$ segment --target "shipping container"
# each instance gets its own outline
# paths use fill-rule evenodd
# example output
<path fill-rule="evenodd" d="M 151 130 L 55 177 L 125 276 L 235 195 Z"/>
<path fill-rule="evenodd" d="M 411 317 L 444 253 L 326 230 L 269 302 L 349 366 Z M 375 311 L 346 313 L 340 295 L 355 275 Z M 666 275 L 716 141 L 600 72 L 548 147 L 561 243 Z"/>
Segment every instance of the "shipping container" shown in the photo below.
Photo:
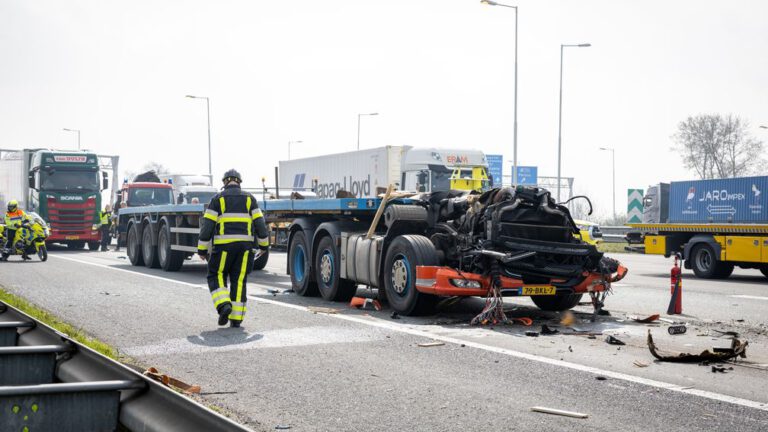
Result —
<path fill-rule="evenodd" d="M 27 176 L 25 164 L 25 153 L 21 151 L 8 151 L 0 150 L 0 209 L 5 210 L 8 201 L 16 199 L 19 203 L 19 207 L 23 209 L 28 209 L 27 202 L 28 189 L 27 186 Z"/>
<path fill-rule="evenodd" d="M 768 176 L 671 182 L 669 198 L 669 223 L 740 223 L 763 224 L 768 223 L 768 210 L 762 193 L 768 190 Z"/>

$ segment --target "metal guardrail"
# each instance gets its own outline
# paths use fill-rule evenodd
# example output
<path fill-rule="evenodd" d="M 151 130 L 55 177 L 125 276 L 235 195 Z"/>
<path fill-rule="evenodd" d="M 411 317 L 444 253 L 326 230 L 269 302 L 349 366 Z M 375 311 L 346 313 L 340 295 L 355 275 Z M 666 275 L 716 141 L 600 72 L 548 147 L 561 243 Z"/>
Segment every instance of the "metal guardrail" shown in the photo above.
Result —
<path fill-rule="evenodd" d="M 66 336 L 12 307 L 0 302 L 0 424 L 3 430 L 54 431 L 121 430 L 149 432 L 214 431 L 248 432 L 248 429 L 149 378 L 70 339 Z"/>

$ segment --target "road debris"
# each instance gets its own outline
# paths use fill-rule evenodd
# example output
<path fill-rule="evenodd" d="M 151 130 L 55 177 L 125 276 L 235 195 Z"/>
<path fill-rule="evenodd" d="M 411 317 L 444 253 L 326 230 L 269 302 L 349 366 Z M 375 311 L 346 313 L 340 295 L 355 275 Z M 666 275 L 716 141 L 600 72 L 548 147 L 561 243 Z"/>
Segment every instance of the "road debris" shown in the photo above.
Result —
<path fill-rule="evenodd" d="M 633 361 L 633 365 L 640 368 L 644 368 L 649 366 L 649 364 L 638 360 Z"/>
<path fill-rule="evenodd" d="M 684 325 L 677 325 L 669 326 L 667 330 L 670 335 L 676 335 L 685 334 L 687 331 L 687 326 L 683 324 Z"/>
<path fill-rule="evenodd" d="M 525 331 L 525 336 L 534 337 L 538 337 L 539 335 L 539 333 L 534 331 Z"/>
<path fill-rule="evenodd" d="M 444 346 L 445 344 L 444 342 L 438 341 L 434 341 L 432 342 L 418 343 L 417 345 L 420 347 L 431 347 Z"/>
<path fill-rule="evenodd" d="M 395 311 L 393 311 L 390 317 L 392 318 L 390 319 L 399 319 L 401 318 L 399 314 Z"/>
<path fill-rule="evenodd" d="M 716 365 L 712 365 L 711 368 L 712 373 L 726 373 L 726 371 L 732 371 L 734 367 L 730 367 L 726 368 L 725 366 Z"/>
<path fill-rule="evenodd" d="M 267 292 L 275 296 L 281 291 L 274 289 L 269 289 L 268 287 Z"/>
<path fill-rule="evenodd" d="M 191 385 L 183 382 L 177 379 L 164 374 L 160 374 L 157 368 L 150 367 L 142 374 L 157 381 L 169 387 L 174 387 L 187 394 L 199 394 L 201 391 L 201 387 L 196 385 Z"/>
<path fill-rule="evenodd" d="M 533 324 L 533 320 L 531 318 L 525 317 L 518 317 L 514 318 L 511 318 L 510 321 L 521 324 L 525 326 L 530 326 Z"/>
<path fill-rule="evenodd" d="M 626 343 L 615 337 L 611 335 L 608 335 L 605 340 L 608 344 L 613 345 L 622 345 L 620 346 L 626 345 Z"/>
<path fill-rule="evenodd" d="M 634 321 L 638 323 L 652 323 L 659 320 L 660 319 L 660 315 L 658 314 L 654 314 L 647 317 L 643 318 L 633 315 L 628 316 L 627 318 Z"/>
<path fill-rule="evenodd" d="M 713 331 L 721 335 L 722 336 L 728 336 L 736 338 L 737 338 L 741 335 L 737 332 L 733 331 L 723 331 L 715 329 L 710 329 Z"/>
<path fill-rule="evenodd" d="M 360 297 L 353 297 L 350 302 L 349 306 L 355 308 L 363 310 L 372 310 L 381 311 L 382 309 L 381 303 L 377 300 L 368 298 Z"/>
<path fill-rule="evenodd" d="M 288 425 L 276 425 L 275 428 L 275 430 L 288 430 L 292 428 L 292 426 Z"/>
<path fill-rule="evenodd" d="M 315 313 L 315 314 L 319 313 L 332 314 L 336 314 L 340 311 L 338 309 L 323 307 L 310 306 L 306 308 L 311 312 Z"/>
<path fill-rule="evenodd" d="M 737 357 L 746 358 L 746 349 L 748 342 L 742 342 L 734 338 L 733 351 L 725 353 L 714 352 L 707 350 L 703 351 L 699 354 L 681 353 L 663 353 L 658 350 L 653 340 L 651 332 L 649 329 L 647 341 L 650 352 L 656 358 L 662 361 L 672 362 L 695 363 L 706 361 L 722 362 Z"/>
<path fill-rule="evenodd" d="M 548 326 L 544 323 L 541 328 L 541 332 L 539 332 L 543 335 L 551 335 L 558 334 L 560 330 L 556 329 L 553 329 Z"/>
<path fill-rule="evenodd" d="M 587 414 L 575 412 L 556 409 L 552 408 L 542 407 L 532 407 L 530 411 L 549 414 L 569 417 L 585 419 L 590 416 Z"/>
<path fill-rule="evenodd" d="M 604 376 L 596 376 L 595 379 L 599 381 L 606 381 L 608 378 Z"/>
<path fill-rule="evenodd" d="M 575 318 L 574 314 L 570 311 L 566 311 L 563 315 L 563 317 L 561 320 L 560 324 L 564 326 L 568 327 L 572 326 L 575 322 Z"/>

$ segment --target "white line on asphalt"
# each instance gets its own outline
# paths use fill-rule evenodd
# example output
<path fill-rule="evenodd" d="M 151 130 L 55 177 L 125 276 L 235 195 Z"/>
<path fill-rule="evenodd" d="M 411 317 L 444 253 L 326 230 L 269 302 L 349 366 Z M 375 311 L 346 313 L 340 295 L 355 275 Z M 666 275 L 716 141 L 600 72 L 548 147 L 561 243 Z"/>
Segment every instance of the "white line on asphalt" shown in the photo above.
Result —
<path fill-rule="evenodd" d="M 619 372 L 611 371 L 522 352 L 451 337 L 439 335 L 406 327 L 406 325 L 398 324 L 373 318 L 367 319 L 357 316 L 341 314 L 323 314 L 329 317 L 385 329 L 414 336 L 422 337 L 474 348 L 509 356 L 603 376 L 653 387 L 747 407 L 764 411 L 768 411 L 768 404 L 764 403 L 717 393 L 640 377 Z M 106 265 L 93 263 L 72 258 L 56 256 L 58 258 L 109 269 L 121 271 L 147 277 L 208 290 L 206 286 L 184 282 L 172 279 Z M 279 301 L 248 295 L 248 298 L 258 302 L 304 311 L 310 312 L 308 307 L 286 303 Z"/>
<path fill-rule="evenodd" d="M 764 300 L 768 301 L 768 297 L 762 296 L 742 295 L 731 295 L 730 297 L 736 298 L 751 299 L 760 300 Z"/>

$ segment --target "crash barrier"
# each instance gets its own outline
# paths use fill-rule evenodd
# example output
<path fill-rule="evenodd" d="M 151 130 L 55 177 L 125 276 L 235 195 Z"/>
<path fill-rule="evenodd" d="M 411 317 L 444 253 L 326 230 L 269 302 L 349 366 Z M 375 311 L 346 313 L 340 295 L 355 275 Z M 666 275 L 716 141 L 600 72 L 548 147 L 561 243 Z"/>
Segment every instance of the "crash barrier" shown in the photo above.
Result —
<path fill-rule="evenodd" d="M 248 432 L 248 429 L 153 380 L 75 341 L 12 307 L 0 302 L 0 424 L 3 430 L 28 431 L 155 431 L 229 431 Z"/>
<path fill-rule="evenodd" d="M 600 229 L 603 235 L 602 237 L 604 242 L 611 243 L 635 243 L 633 234 L 641 234 L 637 230 L 627 226 L 600 226 Z"/>

